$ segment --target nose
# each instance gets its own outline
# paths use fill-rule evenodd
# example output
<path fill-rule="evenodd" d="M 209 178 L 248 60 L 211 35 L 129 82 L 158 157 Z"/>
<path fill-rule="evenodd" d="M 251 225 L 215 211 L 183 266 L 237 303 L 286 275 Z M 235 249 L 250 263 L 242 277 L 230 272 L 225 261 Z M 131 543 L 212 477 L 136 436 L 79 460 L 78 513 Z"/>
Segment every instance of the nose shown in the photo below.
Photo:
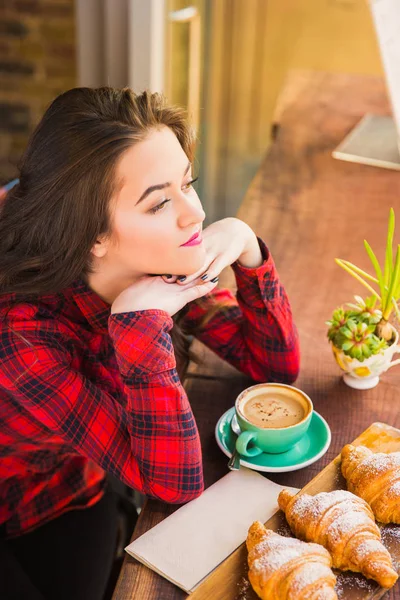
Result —
<path fill-rule="evenodd" d="M 184 229 L 194 224 L 198 224 L 203 222 L 206 216 L 201 204 L 200 200 L 198 198 L 194 199 L 193 196 L 190 198 L 184 195 L 180 203 L 179 207 L 178 224 L 180 228 Z"/>

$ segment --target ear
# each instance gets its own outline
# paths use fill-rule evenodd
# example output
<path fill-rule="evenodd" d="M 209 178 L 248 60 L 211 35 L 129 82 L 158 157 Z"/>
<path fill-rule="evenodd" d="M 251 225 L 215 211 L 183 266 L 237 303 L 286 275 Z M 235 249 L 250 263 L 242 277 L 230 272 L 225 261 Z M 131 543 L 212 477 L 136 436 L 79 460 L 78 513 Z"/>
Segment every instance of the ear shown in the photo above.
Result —
<path fill-rule="evenodd" d="M 107 254 L 109 245 L 109 241 L 110 240 L 103 236 L 97 239 L 91 250 L 91 253 L 97 258 L 102 258 Z"/>

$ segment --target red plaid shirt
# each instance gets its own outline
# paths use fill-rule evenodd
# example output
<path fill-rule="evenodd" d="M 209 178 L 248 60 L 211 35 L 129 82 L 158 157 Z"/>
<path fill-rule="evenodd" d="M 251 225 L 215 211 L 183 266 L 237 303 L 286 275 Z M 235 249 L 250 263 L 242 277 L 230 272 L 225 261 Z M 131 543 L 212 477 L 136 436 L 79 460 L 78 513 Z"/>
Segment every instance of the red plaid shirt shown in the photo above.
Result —
<path fill-rule="evenodd" d="M 173 324 L 171 317 L 163 310 L 149 310 L 110 315 L 110 308 L 80 279 L 58 294 L 43 296 L 33 302 L 20 302 L 13 306 L 13 295 L 0 297 L 0 524 L 4 524 L 8 536 L 12 537 L 28 531 L 70 509 L 95 504 L 103 494 L 105 471 L 112 473 L 126 484 L 149 496 L 173 503 L 183 503 L 196 497 L 203 491 L 203 480 L 200 439 L 191 408 L 177 373 L 174 352 L 169 332 Z M 265 245 L 260 241 L 265 263 L 258 268 L 250 269 L 233 264 L 238 289 L 236 298 L 228 290 L 213 290 L 207 298 L 215 298 L 227 305 L 208 322 L 198 337 L 220 356 L 255 380 L 293 382 L 298 374 L 299 362 L 298 341 L 287 297 Z M 205 309 L 194 302 L 190 306 L 185 319 L 192 324 L 201 319 Z"/>

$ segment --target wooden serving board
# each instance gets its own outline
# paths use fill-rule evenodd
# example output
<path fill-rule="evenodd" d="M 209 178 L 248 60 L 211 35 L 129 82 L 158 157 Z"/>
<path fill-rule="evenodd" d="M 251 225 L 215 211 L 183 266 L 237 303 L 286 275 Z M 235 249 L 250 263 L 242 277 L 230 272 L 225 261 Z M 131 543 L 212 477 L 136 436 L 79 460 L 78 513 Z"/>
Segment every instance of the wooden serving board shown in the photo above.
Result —
<path fill-rule="evenodd" d="M 247 577 L 247 550 L 244 543 L 209 575 L 190 596 L 191 600 L 255 600 L 259 598 L 252 589 Z M 376 583 L 358 574 L 349 572 L 344 573 L 334 570 L 338 578 L 335 589 L 339 599 L 352 600 L 376 600 L 382 597 L 387 591 Z M 385 452 L 400 451 L 400 430 L 383 423 L 374 423 L 351 443 L 355 445 L 364 445 L 377 452 Z M 327 492 L 339 489 L 346 489 L 346 483 L 340 471 L 340 455 L 330 463 L 299 492 L 314 495 L 320 492 Z M 383 542 L 391 554 L 394 567 L 400 575 L 400 526 L 390 525 L 386 526 L 382 525 L 381 530 Z M 292 535 L 282 511 L 279 511 L 265 523 L 266 527 L 286 536 Z M 400 579 L 396 584 L 396 588 L 400 588 Z"/>

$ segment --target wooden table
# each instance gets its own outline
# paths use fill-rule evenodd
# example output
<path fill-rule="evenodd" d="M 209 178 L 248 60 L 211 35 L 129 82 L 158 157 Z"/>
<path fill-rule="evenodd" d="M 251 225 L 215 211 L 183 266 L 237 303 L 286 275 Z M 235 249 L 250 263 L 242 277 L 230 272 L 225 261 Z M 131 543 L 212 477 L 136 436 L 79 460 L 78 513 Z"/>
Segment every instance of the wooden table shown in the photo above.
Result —
<path fill-rule="evenodd" d="M 300 377 L 295 384 L 312 397 L 315 407 L 327 420 L 332 430 L 332 443 L 325 456 L 309 467 L 292 473 L 270 474 L 270 479 L 284 485 L 302 487 L 339 453 L 343 446 L 355 438 L 374 421 L 381 421 L 400 428 L 400 396 L 398 392 L 400 381 L 400 366 L 384 374 L 377 388 L 366 391 L 352 390 L 343 383 L 327 342 L 325 322 L 338 304 L 351 300 L 354 293 L 364 295 L 364 288 L 334 263 L 334 257 L 342 257 L 364 268 L 370 268 L 363 244 L 365 237 L 381 259 L 384 252 L 389 207 L 399 207 L 400 191 L 400 174 L 389 170 L 338 161 L 331 157 L 332 151 L 365 113 L 389 114 L 389 107 L 383 81 L 377 77 L 307 72 L 292 72 L 278 104 L 274 140 L 251 185 L 238 214 L 269 246 L 290 299 L 301 342 L 302 359 Z M 221 414 L 233 405 L 237 394 L 251 382 L 202 347 L 204 365 L 190 369 L 185 385 L 198 424 L 202 442 L 206 487 L 227 473 L 227 458 L 219 449 L 214 438 L 214 427 Z M 131 558 L 127 556 L 112 600 L 173 600 L 187 597 L 183 591 Z M 169 515 L 178 507 L 147 499 L 132 539 L 139 536 Z M 231 269 L 220 278 L 222 286 L 234 286 Z M 384 596 L 389 600 L 400 598 L 400 584 Z M 400 238 L 400 222 L 395 239 Z"/>

